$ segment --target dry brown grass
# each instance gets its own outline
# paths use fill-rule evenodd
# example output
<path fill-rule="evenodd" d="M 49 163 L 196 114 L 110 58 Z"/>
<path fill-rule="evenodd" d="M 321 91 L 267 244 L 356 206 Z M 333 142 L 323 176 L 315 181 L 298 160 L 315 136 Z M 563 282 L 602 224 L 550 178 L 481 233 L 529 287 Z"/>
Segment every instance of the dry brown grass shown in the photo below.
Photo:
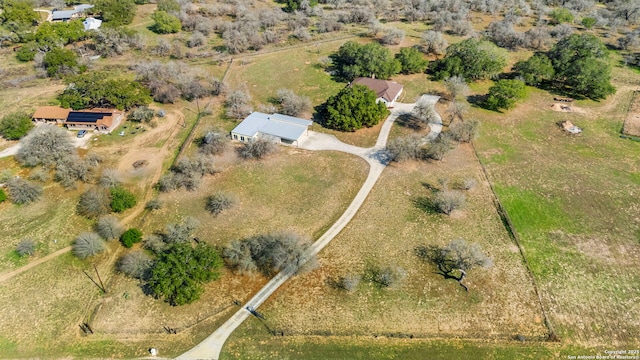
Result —
<path fill-rule="evenodd" d="M 538 303 L 525 268 L 515 246 L 508 237 L 493 205 L 487 182 L 481 181 L 477 187 L 468 193 L 467 207 L 455 216 L 427 213 L 414 205 L 417 199 L 430 193 L 422 182 L 436 185 L 439 177 L 454 179 L 471 176 L 481 179 L 479 167 L 469 145 L 455 149 L 443 162 L 433 163 L 409 162 L 390 166 L 385 171 L 364 205 L 354 219 L 345 229 L 320 255 L 321 268 L 308 274 L 297 277 L 287 284 L 259 310 L 267 316 L 269 326 L 293 334 L 365 335 L 391 333 L 400 333 L 421 336 L 504 338 L 519 334 L 535 338 L 544 336 L 545 332 Z M 487 271 L 474 269 L 468 278 L 469 292 L 465 292 L 457 283 L 435 274 L 432 267 L 421 262 L 412 252 L 417 245 L 434 244 L 443 245 L 459 237 L 479 243 L 495 261 L 494 267 Z M 407 271 L 407 278 L 399 288 L 380 289 L 362 282 L 356 292 L 350 294 L 332 288 L 325 283 L 331 278 L 364 272 L 368 264 L 400 266 Z"/>

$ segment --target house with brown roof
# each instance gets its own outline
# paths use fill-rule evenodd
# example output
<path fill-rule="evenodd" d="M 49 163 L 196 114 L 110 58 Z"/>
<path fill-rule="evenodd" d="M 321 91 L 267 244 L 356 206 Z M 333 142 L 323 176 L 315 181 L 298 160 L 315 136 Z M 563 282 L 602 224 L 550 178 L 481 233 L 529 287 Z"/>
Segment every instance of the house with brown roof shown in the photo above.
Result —
<path fill-rule="evenodd" d="M 60 126 L 65 126 L 71 130 L 96 130 L 106 132 L 110 132 L 120 123 L 124 116 L 124 112 L 116 109 L 100 108 L 96 108 L 88 110 L 82 110 L 76 111 L 55 106 L 43 106 L 38 108 L 32 116 L 32 120 L 37 123 L 54 123 Z"/>
<path fill-rule="evenodd" d="M 124 112 L 115 109 L 95 108 L 90 110 L 70 111 L 68 116 L 64 124 L 69 130 L 96 130 L 105 132 L 109 132 L 118 125 L 124 116 Z"/>
<path fill-rule="evenodd" d="M 376 102 L 384 102 L 388 108 L 393 107 L 393 106 L 403 91 L 403 87 L 401 84 L 391 81 L 377 79 L 365 77 L 358 77 L 351 82 L 350 86 L 354 84 L 364 85 L 376 93 Z"/>
<path fill-rule="evenodd" d="M 68 116 L 71 109 L 67 109 L 56 106 L 42 106 L 38 107 L 32 117 L 32 120 L 37 123 L 54 123 L 62 126 L 66 121 Z"/>

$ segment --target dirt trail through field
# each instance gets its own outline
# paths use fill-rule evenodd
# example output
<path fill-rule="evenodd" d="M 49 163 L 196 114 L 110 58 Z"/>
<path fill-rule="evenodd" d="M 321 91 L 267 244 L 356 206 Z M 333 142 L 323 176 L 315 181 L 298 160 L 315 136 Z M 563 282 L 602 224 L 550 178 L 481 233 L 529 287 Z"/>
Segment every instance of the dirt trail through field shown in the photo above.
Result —
<path fill-rule="evenodd" d="M 146 190 L 142 199 L 140 199 L 135 207 L 131 209 L 128 215 L 121 220 L 123 224 L 129 223 L 143 212 L 146 204 L 153 196 L 153 186 L 160 178 L 162 174 L 162 164 L 164 159 L 171 154 L 169 148 L 173 140 L 181 128 L 184 119 L 184 115 L 177 110 L 167 113 L 166 120 L 163 124 L 149 131 L 134 138 L 131 143 L 130 149 L 127 153 L 119 162 L 118 169 L 123 168 L 131 168 L 132 159 L 139 160 L 147 160 L 149 163 L 146 168 L 145 179 L 140 183 Z M 36 266 L 62 255 L 72 250 L 72 246 L 68 246 L 44 257 L 33 261 L 26 265 L 8 273 L 0 274 L 0 283 L 10 279 L 17 275 L 29 270 Z M 170 132 L 164 139 L 164 143 L 161 148 L 153 147 L 148 146 L 158 142 L 166 132 Z M 120 147 L 107 148 L 110 150 L 116 150 Z"/>

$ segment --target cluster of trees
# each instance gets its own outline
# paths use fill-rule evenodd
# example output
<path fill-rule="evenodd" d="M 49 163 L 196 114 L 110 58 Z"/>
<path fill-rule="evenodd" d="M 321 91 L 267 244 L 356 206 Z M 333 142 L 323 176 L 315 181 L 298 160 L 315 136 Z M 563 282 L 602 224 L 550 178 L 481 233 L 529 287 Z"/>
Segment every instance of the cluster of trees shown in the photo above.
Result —
<path fill-rule="evenodd" d="M 123 110 L 128 110 L 137 106 L 141 106 L 149 104 L 152 100 L 148 90 L 139 82 L 130 80 L 109 78 L 108 74 L 99 72 L 95 72 L 79 76 L 73 76 L 66 79 L 68 85 L 58 98 L 62 107 L 69 107 L 73 109 L 81 109 L 97 107 L 109 108 L 113 107 Z"/>
<path fill-rule="evenodd" d="M 181 97 L 189 101 L 211 95 L 216 96 L 222 94 L 226 88 L 217 78 L 212 78 L 204 79 L 199 75 L 200 71 L 192 68 L 181 62 L 174 62 L 162 63 L 158 61 L 151 62 L 139 62 L 132 67 L 134 71 L 137 75 L 138 81 L 143 84 L 149 89 L 154 100 L 163 103 L 173 103 Z"/>
<path fill-rule="evenodd" d="M 334 72 L 337 79 L 345 81 L 350 81 L 357 77 L 374 77 L 382 79 L 387 79 L 401 71 L 401 63 L 391 55 L 390 50 L 377 43 L 370 43 L 362 45 L 352 41 L 348 41 L 340 47 L 338 51 L 330 56 L 333 63 Z"/>
<path fill-rule="evenodd" d="M 330 128 L 343 131 L 354 131 L 364 127 L 370 127 L 377 124 L 390 113 L 383 102 L 376 102 L 376 94 L 371 90 L 365 86 L 356 84 L 343 89 L 337 94 L 329 98 L 320 110 L 320 115 L 324 126 Z"/>
<path fill-rule="evenodd" d="M 430 71 L 432 72 L 434 80 L 441 80 L 453 76 L 458 76 L 471 81 L 476 80 L 492 78 L 501 73 L 506 64 L 506 57 L 494 44 L 474 38 L 470 38 L 447 47 L 445 57 L 432 63 Z"/>
<path fill-rule="evenodd" d="M 118 185 L 110 187 L 103 186 L 87 190 L 81 195 L 77 207 L 77 212 L 81 215 L 90 218 L 96 218 L 113 212 L 120 213 L 136 205 L 137 201 L 134 194 Z"/>
<path fill-rule="evenodd" d="M 211 157 L 203 155 L 199 155 L 192 158 L 181 158 L 170 168 L 170 172 L 161 177 L 157 185 L 159 190 L 163 192 L 167 192 L 183 188 L 189 191 L 193 191 L 200 185 L 200 180 L 204 175 L 211 174 L 215 174 L 216 170 Z"/>
<path fill-rule="evenodd" d="M 258 235 L 242 240 L 235 240 L 230 242 L 222 251 L 222 255 L 228 267 L 240 272 L 254 272 L 258 271 L 262 273 L 266 276 L 272 276 L 281 271 L 285 270 L 293 272 L 297 272 L 304 265 L 308 263 L 313 264 L 317 262 L 315 255 L 307 254 L 310 244 L 309 240 L 294 233 L 283 232 Z"/>
<path fill-rule="evenodd" d="M 583 34 L 574 34 L 560 41 L 547 53 L 537 53 L 527 60 L 518 62 L 514 66 L 514 72 L 524 80 L 528 85 L 537 86 L 547 86 L 596 100 L 602 99 L 616 91 L 610 82 L 611 67 L 608 52 L 605 45 L 595 35 L 588 33 Z"/>

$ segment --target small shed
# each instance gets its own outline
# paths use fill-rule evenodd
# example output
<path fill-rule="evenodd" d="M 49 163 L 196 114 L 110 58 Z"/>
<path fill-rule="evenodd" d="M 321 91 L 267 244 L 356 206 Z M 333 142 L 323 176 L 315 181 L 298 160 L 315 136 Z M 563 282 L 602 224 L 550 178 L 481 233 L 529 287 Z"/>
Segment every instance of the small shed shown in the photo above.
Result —
<path fill-rule="evenodd" d="M 231 131 L 231 135 L 233 139 L 243 142 L 250 142 L 260 138 L 266 138 L 270 139 L 274 142 L 290 145 L 297 145 L 300 139 L 307 135 L 309 126 L 313 123 L 312 121 L 275 113 L 271 115 L 259 112 L 253 112 Z"/>

